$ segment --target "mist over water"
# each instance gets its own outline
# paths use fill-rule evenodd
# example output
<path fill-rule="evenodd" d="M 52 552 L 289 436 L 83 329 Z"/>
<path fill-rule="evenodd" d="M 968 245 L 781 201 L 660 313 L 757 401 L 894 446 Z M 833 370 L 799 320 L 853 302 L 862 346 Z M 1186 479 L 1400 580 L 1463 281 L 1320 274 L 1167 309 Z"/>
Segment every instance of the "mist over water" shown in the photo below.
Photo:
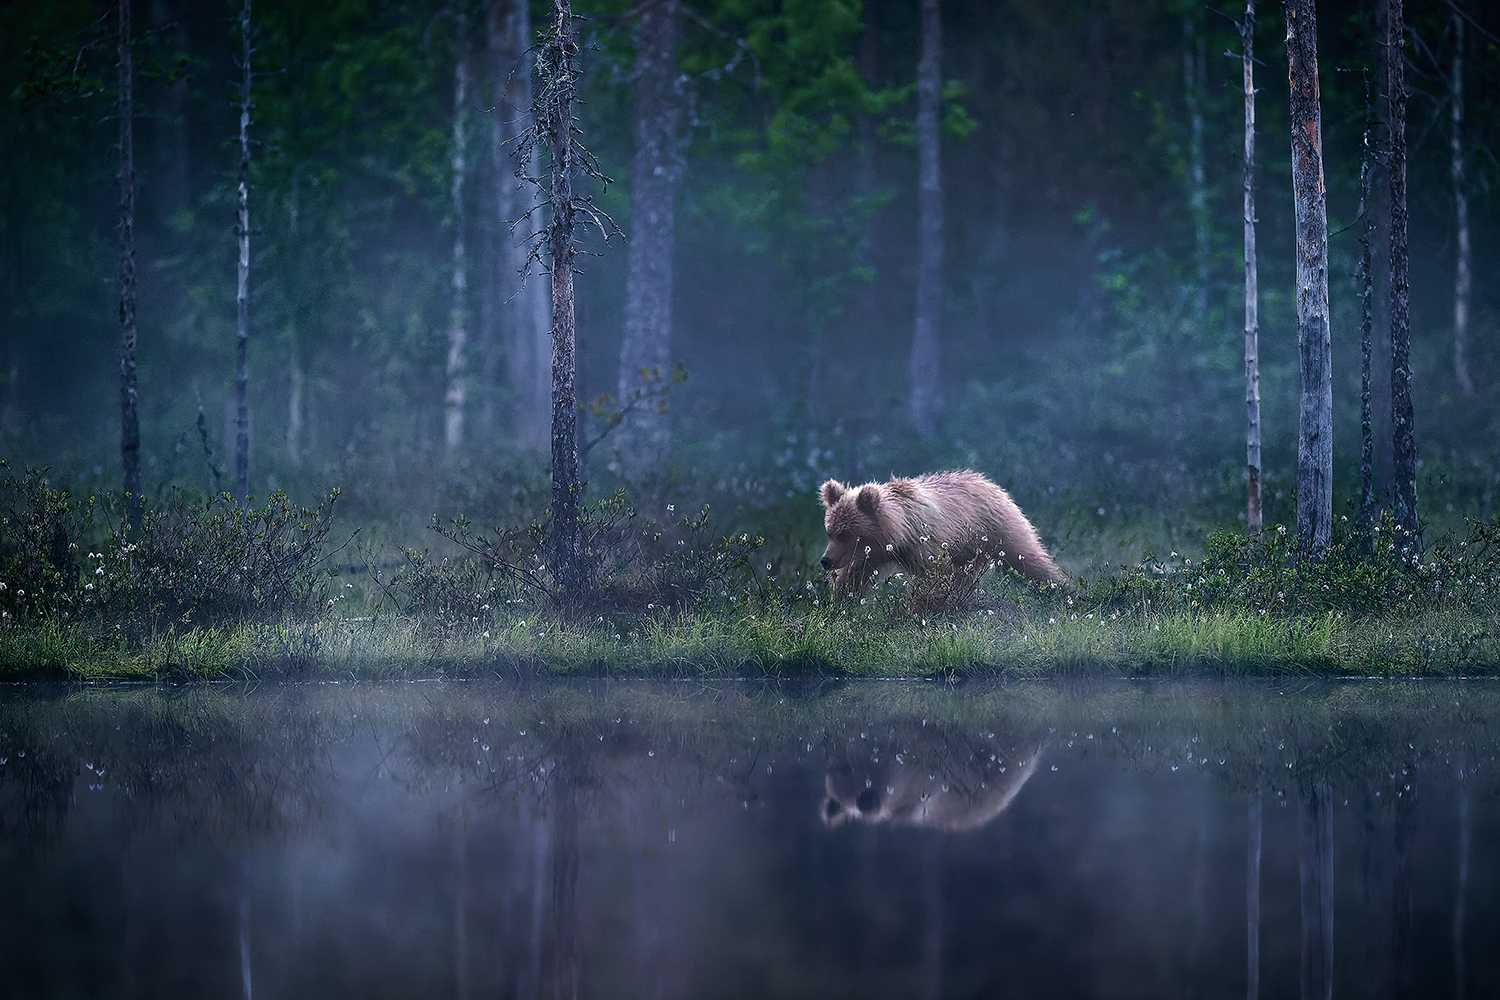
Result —
<path fill-rule="evenodd" d="M 1333 910 L 1331 967 L 1336 994 L 1379 995 L 1412 981 L 1427 995 L 1488 996 L 1500 983 L 1494 949 L 1500 830 L 1494 762 L 1500 695 L 1492 684 L 1218 683 L 1101 685 L 884 683 L 801 685 L 592 682 L 557 684 L 441 683 L 14 690 L 0 706 L 0 887 L 0 979 L 8 996 L 590 996 L 1244 996 L 1250 794 L 1260 794 L 1259 971 L 1262 996 L 1295 993 L 1311 919 L 1324 904 Z M 1321 844 L 1306 828 L 1317 795 L 1331 805 L 1330 839 Z M 1331 870 L 1331 898 L 1307 898 L 1298 872 Z"/>

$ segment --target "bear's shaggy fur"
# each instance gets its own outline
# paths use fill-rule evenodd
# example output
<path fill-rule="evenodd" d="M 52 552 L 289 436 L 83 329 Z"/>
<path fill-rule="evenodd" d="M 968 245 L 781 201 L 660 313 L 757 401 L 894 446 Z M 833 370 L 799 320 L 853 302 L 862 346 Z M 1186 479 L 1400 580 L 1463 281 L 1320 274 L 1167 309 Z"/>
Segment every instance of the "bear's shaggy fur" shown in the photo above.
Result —
<path fill-rule="evenodd" d="M 989 567 L 1001 563 L 1038 582 L 1064 585 L 1068 580 L 1043 547 L 1037 532 L 1005 490 L 975 471 L 962 470 L 849 487 L 831 478 L 821 488 L 828 544 L 820 565 L 834 572 L 834 599 L 857 594 L 877 572 L 893 562 L 912 577 L 918 605 L 939 605 L 970 588 Z"/>

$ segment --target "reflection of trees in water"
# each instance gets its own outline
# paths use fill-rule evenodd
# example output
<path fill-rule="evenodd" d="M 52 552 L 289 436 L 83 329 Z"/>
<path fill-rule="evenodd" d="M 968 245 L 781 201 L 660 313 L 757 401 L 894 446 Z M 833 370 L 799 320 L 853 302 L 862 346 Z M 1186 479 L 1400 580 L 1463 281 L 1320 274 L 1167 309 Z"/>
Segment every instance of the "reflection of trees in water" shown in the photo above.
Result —
<path fill-rule="evenodd" d="M 1141 685 L 1079 691 L 1047 686 L 849 686 L 802 699 L 772 688 L 575 685 L 521 689 L 454 684 L 397 688 L 293 689 L 259 694 L 120 692 L 40 697 L 0 705 L 0 815 L 9 851 L 99 819 L 84 790 L 105 769 L 113 810 L 105 826 L 119 837 L 125 971 L 148 993 L 163 980 L 154 955 L 167 932 L 154 882 L 169 862 L 145 852 L 162 837 L 232 849 L 199 876 L 233 886 L 232 861 L 248 843 L 263 853 L 246 874 L 257 989 L 327 986 L 332 980 L 287 980 L 289 962 L 312 962 L 325 941 L 388 969 L 424 948 L 431 967 L 405 973 L 434 992 L 536 998 L 590 994 L 608 982 L 619 995 L 685 996 L 732 953 L 708 936 L 738 931 L 706 923 L 724 885 L 751 885 L 758 916 L 737 949 L 775 956 L 808 994 L 857 974 L 861 993 L 934 994 L 957 988 L 976 890 L 958 877 L 972 844 L 1005 844 L 996 820 L 1033 777 L 1040 745 L 1051 763 L 1101 757 L 1126 770 L 1204 774 L 1225 792 L 1262 794 L 1268 804 L 1298 802 L 1319 783 L 1369 819 L 1339 828 L 1367 846 L 1363 881 L 1369 904 L 1339 911 L 1341 954 L 1357 957 L 1359 939 L 1379 941 L 1364 969 L 1335 969 L 1340 982 L 1387 993 L 1396 977 L 1395 933 L 1403 848 L 1412 885 L 1415 817 L 1405 786 L 1423 778 L 1423 830 L 1437 807 L 1464 853 L 1466 802 L 1493 797 L 1493 768 L 1472 772 L 1495 754 L 1500 699 L 1463 689 L 1464 708 L 1448 710 L 1441 684 L 1422 690 L 1332 687 L 1281 699 L 1253 687 Z M 266 864 L 264 849 L 341 811 L 376 774 L 404 805 L 389 830 L 372 816 L 344 828 L 383 842 L 340 846 L 352 869 L 379 861 L 378 888 L 342 883 L 426 930 L 409 941 L 379 922 L 389 914 L 341 914 L 314 883 L 306 930 L 276 931 L 277 906 L 285 902 L 285 927 L 301 926 L 300 879 L 331 854 Z M 1464 976 L 1464 869 L 1442 862 L 1453 908 L 1453 952 L 1443 949 L 1441 975 Z M 213 904 L 226 979 L 234 982 L 237 892 Z M 680 850 L 674 835 L 693 821 L 727 840 Z M 1431 978 L 1431 947 L 1413 954 L 1408 940 L 1407 975 Z M 1346 886 L 1358 877 L 1359 851 L 1340 848 Z M 1180 936 L 1167 962 L 1185 962 L 1195 939 Z M 1290 873 L 1270 853 L 1268 886 Z M 1472 780 L 1447 760 L 1463 746 Z M 1055 795 L 1057 774 L 1023 798 Z M 735 988 L 775 992 L 782 979 Z M 710 864 L 740 867 L 719 883 Z M 1245 883 L 1247 918 L 1259 883 Z M 1188 986 L 1207 985 L 1196 966 Z"/>
<path fill-rule="evenodd" d="M 1301 924 L 1301 950 L 1300 973 L 1301 995 L 1305 1000 L 1330 1000 L 1333 988 L 1333 926 L 1334 904 L 1333 839 L 1333 813 L 1332 790 L 1326 782 L 1311 782 L 1300 790 L 1298 808 L 1298 854 Z"/>

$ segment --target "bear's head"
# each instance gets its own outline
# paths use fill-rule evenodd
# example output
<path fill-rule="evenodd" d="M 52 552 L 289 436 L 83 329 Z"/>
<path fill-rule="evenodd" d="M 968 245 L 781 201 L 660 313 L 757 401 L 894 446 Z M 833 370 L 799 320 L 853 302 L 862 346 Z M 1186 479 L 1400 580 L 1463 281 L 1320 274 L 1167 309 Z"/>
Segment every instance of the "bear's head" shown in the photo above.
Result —
<path fill-rule="evenodd" d="M 879 484 L 868 484 L 852 489 L 831 478 L 821 487 L 821 497 L 825 512 L 825 528 L 829 542 L 819 564 L 826 570 L 841 571 L 861 560 L 874 557 L 872 561 L 883 562 L 886 539 L 882 537 L 878 516 L 884 499 Z"/>

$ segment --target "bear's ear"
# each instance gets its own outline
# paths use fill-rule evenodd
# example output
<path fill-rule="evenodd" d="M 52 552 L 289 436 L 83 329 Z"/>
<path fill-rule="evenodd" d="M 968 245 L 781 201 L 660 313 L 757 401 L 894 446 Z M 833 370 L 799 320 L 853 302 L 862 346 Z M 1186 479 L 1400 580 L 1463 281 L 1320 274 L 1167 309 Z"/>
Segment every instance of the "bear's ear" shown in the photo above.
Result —
<path fill-rule="evenodd" d="M 856 505 L 860 511 L 868 515 L 873 515 L 880 505 L 882 499 L 879 486 L 872 484 L 868 484 L 860 488 L 856 498 Z"/>
<path fill-rule="evenodd" d="M 823 507 L 828 508 L 833 507 L 848 489 L 842 483 L 834 479 L 829 479 L 821 486 L 821 496 Z"/>

